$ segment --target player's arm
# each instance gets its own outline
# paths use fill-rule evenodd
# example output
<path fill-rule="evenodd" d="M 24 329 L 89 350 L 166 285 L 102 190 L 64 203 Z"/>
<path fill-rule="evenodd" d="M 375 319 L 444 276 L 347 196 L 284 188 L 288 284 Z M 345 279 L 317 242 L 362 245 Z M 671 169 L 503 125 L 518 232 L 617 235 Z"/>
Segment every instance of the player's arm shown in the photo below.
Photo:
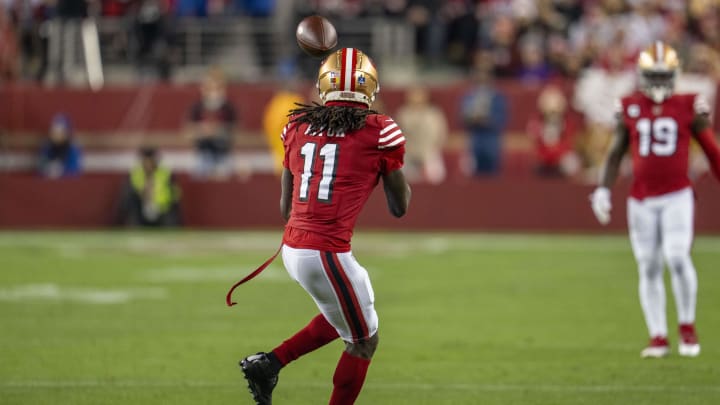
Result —
<path fill-rule="evenodd" d="M 601 174 L 600 184 L 590 196 L 592 209 L 598 221 L 603 225 L 607 225 L 610 220 L 610 212 L 612 208 L 610 189 L 617 179 L 621 162 L 629 147 L 629 134 L 621 116 L 618 112 L 618 121 L 616 127 L 614 140 L 606 159 Z"/>
<path fill-rule="evenodd" d="M 407 211 L 411 196 L 411 189 L 405 178 L 404 174 L 401 169 L 397 169 L 382 175 L 383 186 L 386 197 L 388 208 L 392 215 L 399 218 L 405 215 Z"/>
<path fill-rule="evenodd" d="M 293 183 L 293 177 L 292 173 L 288 168 L 284 168 L 281 177 L 281 187 L 280 210 L 282 217 L 287 221 L 289 220 L 291 212 L 292 205 Z"/>
<path fill-rule="evenodd" d="M 702 102 L 703 101 L 696 101 L 696 114 L 692 126 L 692 130 L 695 137 L 709 161 L 712 170 L 716 178 L 720 180 L 720 148 L 717 143 L 711 125 L 709 117 L 709 105 L 706 109 Z"/>
<path fill-rule="evenodd" d="M 399 218 L 406 214 L 409 204 L 411 195 L 411 191 L 403 173 L 402 168 L 404 164 L 405 144 L 405 138 L 402 131 L 399 127 L 390 117 L 384 116 L 376 116 L 377 122 L 381 128 L 378 140 L 378 149 L 383 152 L 380 162 L 380 175 L 383 181 L 383 186 L 389 211 L 394 216 Z"/>
<path fill-rule="evenodd" d="M 615 137 L 608 154 L 601 173 L 601 177 L 600 186 L 608 189 L 613 186 L 617 179 L 621 162 L 629 147 L 629 133 L 622 119 L 618 119 L 615 131 Z"/>
<path fill-rule="evenodd" d="M 280 138 L 282 142 L 284 151 L 283 164 L 283 170 L 281 176 L 281 187 L 280 210 L 282 216 L 286 222 L 289 220 L 291 212 L 292 206 L 293 187 L 294 181 L 293 175 L 290 169 L 289 170 L 290 165 L 288 157 L 289 155 L 289 147 L 290 143 L 289 140 L 293 133 L 292 131 L 288 131 L 289 124 L 284 126 Z"/>

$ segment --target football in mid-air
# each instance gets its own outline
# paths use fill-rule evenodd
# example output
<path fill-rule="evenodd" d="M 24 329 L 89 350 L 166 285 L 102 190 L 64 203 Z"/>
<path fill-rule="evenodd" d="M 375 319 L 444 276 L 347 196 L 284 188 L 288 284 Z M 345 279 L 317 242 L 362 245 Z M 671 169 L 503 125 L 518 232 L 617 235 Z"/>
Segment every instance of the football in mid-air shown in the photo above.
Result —
<path fill-rule="evenodd" d="M 337 33 L 334 26 L 324 17 L 317 15 L 313 15 L 302 20 L 298 25 L 296 31 L 296 36 L 297 42 L 301 49 L 308 54 L 315 57 L 323 57 L 331 53 L 337 44 L 338 40 Z"/>

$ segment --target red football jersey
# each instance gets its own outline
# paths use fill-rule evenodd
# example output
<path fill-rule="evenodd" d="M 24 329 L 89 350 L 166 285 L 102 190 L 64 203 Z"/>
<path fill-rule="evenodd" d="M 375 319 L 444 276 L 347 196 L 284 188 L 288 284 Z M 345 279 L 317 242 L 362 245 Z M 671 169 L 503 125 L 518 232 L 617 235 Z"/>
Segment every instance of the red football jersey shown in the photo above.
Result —
<path fill-rule="evenodd" d="M 382 175 L 403 167 L 405 137 L 400 128 L 390 117 L 378 113 L 366 117 L 366 126 L 360 130 L 340 135 L 329 135 L 324 132 L 315 133 L 307 124 L 289 124 L 284 128 L 282 137 L 285 150 L 284 167 L 291 171 L 294 179 L 291 216 L 286 226 L 283 242 L 292 247 L 345 252 L 350 250 L 350 242 L 358 215 Z M 334 105 L 344 105 L 335 101 Z"/>
<path fill-rule="evenodd" d="M 685 188 L 691 185 L 688 173 L 689 150 L 692 134 L 692 123 L 697 113 L 705 112 L 706 104 L 694 94 L 676 94 L 657 104 L 641 92 L 637 91 L 621 99 L 621 118 L 629 134 L 629 141 L 632 157 L 634 178 L 631 191 L 631 196 L 638 199 L 665 194 Z"/>

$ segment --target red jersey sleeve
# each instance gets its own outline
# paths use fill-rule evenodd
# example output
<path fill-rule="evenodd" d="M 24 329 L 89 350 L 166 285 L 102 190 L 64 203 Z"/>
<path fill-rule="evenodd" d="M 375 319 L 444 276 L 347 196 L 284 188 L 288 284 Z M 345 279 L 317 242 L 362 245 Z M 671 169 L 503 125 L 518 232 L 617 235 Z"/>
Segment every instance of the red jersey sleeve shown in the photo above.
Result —
<path fill-rule="evenodd" d="M 398 125 L 392 118 L 385 116 L 380 116 L 380 128 L 377 147 L 382 154 L 381 159 L 381 166 L 380 170 L 381 174 L 386 174 L 403 167 L 404 162 L 405 144 L 405 138 L 401 129 Z"/>
<path fill-rule="evenodd" d="M 720 148 L 715 139 L 712 129 L 708 127 L 695 136 L 709 162 L 712 170 L 718 180 L 720 180 Z"/>

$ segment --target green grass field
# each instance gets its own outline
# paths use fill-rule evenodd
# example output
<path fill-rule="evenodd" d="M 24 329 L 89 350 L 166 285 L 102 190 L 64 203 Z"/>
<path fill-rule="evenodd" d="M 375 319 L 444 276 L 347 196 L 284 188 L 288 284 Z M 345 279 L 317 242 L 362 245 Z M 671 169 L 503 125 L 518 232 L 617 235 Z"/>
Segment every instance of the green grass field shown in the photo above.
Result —
<path fill-rule="evenodd" d="M 700 279 L 698 330 L 704 347 L 701 356 L 693 360 L 674 356 L 660 360 L 641 360 L 639 353 L 647 339 L 636 293 L 636 270 L 625 236 L 524 236 L 514 235 L 374 233 L 359 231 L 354 244 L 354 254 L 370 272 L 376 294 L 381 341 L 358 404 L 720 404 L 720 238 L 698 237 L 693 255 Z M 268 350 L 306 324 L 317 312 L 308 295 L 288 278 L 279 260 L 257 279 L 235 291 L 238 306 L 226 308 L 223 297 L 228 287 L 274 252 L 280 237 L 279 233 L 124 233 L 44 233 L 0 232 L 0 404 L 252 404 L 235 362 L 249 353 Z M 278 404 L 324 404 L 329 397 L 333 370 L 344 345 L 337 341 L 289 365 L 281 374 L 274 402 Z M 668 300 L 672 343 L 677 343 L 673 301 Z"/>

